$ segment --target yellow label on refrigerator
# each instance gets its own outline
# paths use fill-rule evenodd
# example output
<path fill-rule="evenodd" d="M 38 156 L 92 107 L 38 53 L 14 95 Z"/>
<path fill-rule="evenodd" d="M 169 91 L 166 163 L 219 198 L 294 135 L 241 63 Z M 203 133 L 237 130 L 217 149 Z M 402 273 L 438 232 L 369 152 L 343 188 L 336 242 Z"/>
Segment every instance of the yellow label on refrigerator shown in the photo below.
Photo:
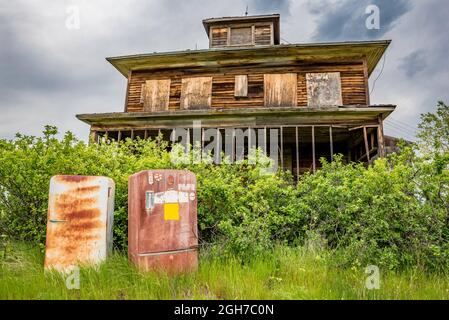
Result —
<path fill-rule="evenodd" d="M 164 203 L 164 220 L 179 220 L 179 203 Z"/>

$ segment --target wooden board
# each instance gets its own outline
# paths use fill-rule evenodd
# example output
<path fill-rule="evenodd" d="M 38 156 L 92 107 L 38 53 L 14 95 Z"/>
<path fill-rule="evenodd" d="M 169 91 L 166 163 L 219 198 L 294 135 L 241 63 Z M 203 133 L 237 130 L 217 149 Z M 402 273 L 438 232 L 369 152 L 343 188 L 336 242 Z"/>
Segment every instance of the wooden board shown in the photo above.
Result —
<path fill-rule="evenodd" d="M 192 109 L 190 110 L 206 109 L 211 107 L 212 81 L 212 77 L 197 77 L 193 78 L 182 78 L 182 84 L 180 100 L 181 101 L 180 105 L 181 109 Z"/>
<path fill-rule="evenodd" d="M 264 74 L 264 103 L 266 107 L 291 107 L 297 105 L 297 73 L 286 73 L 284 74 Z"/>
<path fill-rule="evenodd" d="M 252 43 L 252 28 L 250 27 L 239 27 L 237 28 L 230 28 L 231 32 L 230 37 L 230 45 L 251 45 Z"/>
<path fill-rule="evenodd" d="M 170 87 L 171 79 L 164 79 L 162 80 L 146 80 L 144 84 L 142 84 L 141 97 L 141 102 L 143 105 L 143 111 L 165 111 L 169 109 Z"/>
<path fill-rule="evenodd" d="M 306 75 L 307 93 L 308 107 L 319 106 L 339 106 L 343 104 L 342 99 L 341 84 L 340 73 L 336 72 L 330 73 L 307 73 Z"/>
<path fill-rule="evenodd" d="M 247 97 L 248 95 L 248 76 L 246 75 L 236 75 L 235 78 L 235 94 L 234 92 L 235 97 Z"/>

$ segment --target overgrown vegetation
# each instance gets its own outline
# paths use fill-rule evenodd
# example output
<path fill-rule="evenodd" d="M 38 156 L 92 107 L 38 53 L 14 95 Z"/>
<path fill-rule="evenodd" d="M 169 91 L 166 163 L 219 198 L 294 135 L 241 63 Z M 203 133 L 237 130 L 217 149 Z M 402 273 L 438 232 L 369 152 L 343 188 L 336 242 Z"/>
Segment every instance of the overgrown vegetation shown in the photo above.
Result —
<path fill-rule="evenodd" d="M 449 299 L 449 278 L 437 273 L 428 274 L 414 270 L 395 272 L 390 271 L 380 272 L 380 290 L 368 290 L 365 286 L 367 276 L 363 269 L 334 267 L 332 254 L 325 250 L 312 250 L 304 248 L 275 247 L 272 252 L 267 252 L 252 259 L 243 265 L 238 257 L 230 256 L 225 260 L 215 258 L 206 251 L 202 251 L 198 272 L 175 276 L 151 273 L 141 273 L 128 263 L 126 256 L 117 253 L 97 268 L 80 268 L 79 289 L 67 289 L 66 280 L 61 274 L 46 272 L 42 269 L 43 255 L 41 251 L 28 245 L 12 245 L 7 256 L 0 265 L 0 299 L 184 299 L 346 299 Z"/>
<path fill-rule="evenodd" d="M 361 164 L 343 164 L 338 155 L 333 163 L 323 162 L 323 168 L 316 173 L 303 175 L 296 186 L 289 174 L 280 173 L 273 175 L 264 174 L 260 166 L 252 165 L 245 161 L 235 164 L 214 165 L 202 163 L 172 164 L 167 143 L 159 139 L 103 143 L 86 145 L 68 132 L 62 140 L 55 139 L 56 128 L 47 126 L 42 138 L 19 135 L 13 141 L 0 140 L 0 231 L 10 239 L 29 242 L 44 247 L 47 210 L 48 188 L 51 176 L 60 174 L 101 175 L 113 178 L 116 184 L 114 239 L 115 249 L 125 250 L 127 243 L 127 184 L 128 176 L 141 170 L 163 168 L 187 168 L 197 174 L 198 188 L 200 242 L 208 247 L 207 251 L 247 262 L 272 250 L 278 245 L 293 247 L 303 246 L 324 248 L 333 255 L 333 264 L 344 267 L 358 267 L 370 264 L 394 270 L 412 267 L 427 270 L 444 272 L 449 269 L 449 203 L 448 106 L 440 102 L 437 114 L 423 116 L 420 146 L 428 147 L 402 146 L 400 153 L 378 160 L 367 168 Z M 431 134 L 435 124 L 442 132 Z"/>

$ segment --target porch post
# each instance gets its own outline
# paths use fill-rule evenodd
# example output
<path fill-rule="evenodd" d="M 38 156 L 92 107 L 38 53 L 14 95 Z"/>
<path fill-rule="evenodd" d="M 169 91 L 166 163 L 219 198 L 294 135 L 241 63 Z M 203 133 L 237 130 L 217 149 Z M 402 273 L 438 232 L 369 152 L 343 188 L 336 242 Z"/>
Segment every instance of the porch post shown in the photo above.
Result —
<path fill-rule="evenodd" d="M 385 144 L 384 140 L 383 123 L 382 116 L 379 116 L 378 119 L 378 123 L 379 123 L 377 131 L 378 139 L 378 155 L 380 158 L 384 158 L 385 156 Z"/>
<path fill-rule="evenodd" d="M 330 144 L 331 162 L 333 161 L 333 153 L 334 155 L 333 148 L 333 137 L 332 126 L 330 126 L 329 129 L 330 140 Z"/>
<path fill-rule="evenodd" d="M 299 182 L 299 143 L 298 130 L 298 126 L 296 126 L 295 129 L 296 147 L 296 168 L 297 182 Z"/>
<path fill-rule="evenodd" d="M 283 143 L 283 126 L 281 126 L 280 129 L 280 135 L 281 151 L 281 168 L 284 169 L 284 163 L 283 158 L 284 160 L 283 154 L 284 156 Z"/>
<path fill-rule="evenodd" d="M 314 174 L 316 171 L 316 162 L 315 145 L 315 126 L 312 126 L 312 149 L 313 165 L 312 163 L 313 169 Z"/>
<path fill-rule="evenodd" d="M 371 162 L 370 157 L 370 152 L 368 142 L 367 131 L 366 127 L 363 127 L 364 140 L 365 148 L 366 155 L 368 163 L 370 163 Z"/>

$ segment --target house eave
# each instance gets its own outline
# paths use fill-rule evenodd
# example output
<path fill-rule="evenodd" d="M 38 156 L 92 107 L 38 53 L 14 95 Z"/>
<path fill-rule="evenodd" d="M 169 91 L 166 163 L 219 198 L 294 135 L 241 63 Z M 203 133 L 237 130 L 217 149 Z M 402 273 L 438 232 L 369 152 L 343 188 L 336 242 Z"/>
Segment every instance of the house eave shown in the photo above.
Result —
<path fill-rule="evenodd" d="M 167 69 L 212 67 L 219 68 L 244 64 L 261 65 L 294 65 L 301 61 L 317 61 L 359 59 L 367 59 L 368 74 L 371 74 L 386 50 L 390 44 L 391 40 L 339 42 L 257 46 L 253 47 L 230 47 L 199 50 L 191 50 L 157 53 L 131 55 L 105 58 L 120 72 L 127 78 L 130 71 Z"/>

